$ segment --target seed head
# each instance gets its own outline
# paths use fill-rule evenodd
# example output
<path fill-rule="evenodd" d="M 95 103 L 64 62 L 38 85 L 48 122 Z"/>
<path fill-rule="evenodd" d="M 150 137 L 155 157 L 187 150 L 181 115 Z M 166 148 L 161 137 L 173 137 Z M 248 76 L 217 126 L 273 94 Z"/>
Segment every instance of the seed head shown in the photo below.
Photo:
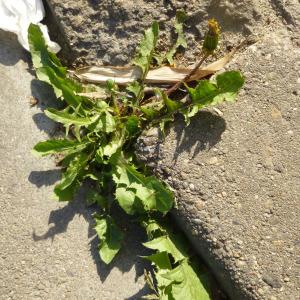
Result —
<path fill-rule="evenodd" d="M 211 54 L 217 48 L 220 35 L 221 32 L 220 27 L 218 23 L 215 19 L 210 19 L 208 22 L 208 32 L 206 33 L 203 45 L 203 50 Z"/>

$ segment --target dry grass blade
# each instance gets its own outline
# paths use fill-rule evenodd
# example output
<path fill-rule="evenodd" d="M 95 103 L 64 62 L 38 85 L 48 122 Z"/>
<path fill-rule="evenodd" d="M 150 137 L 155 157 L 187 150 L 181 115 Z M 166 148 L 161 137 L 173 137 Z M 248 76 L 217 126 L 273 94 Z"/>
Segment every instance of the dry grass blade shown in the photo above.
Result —
<path fill-rule="evenodd" d="M 90 98 L 94 99 L 101 98 L 106 98 L 107 96 L 106 92 L 105 91 L 102 91 L 98 92 L 92 92 L 80 93 L 76 93 L 76 95 Z"/>
<path fill-rule="evenodd" d="M 86 82 L 97 83 L 104 83 L 110 79 L 114 80 L 118 85 L 126 85 L 131 83 L 141 77 L 141 70 L 137 67 L 123 67 L 101 66 L 87 66 L 89 67 L 78 68 L 73 74 L 79 79 Z M 173 84 L 184 79 L 189 72 L 194 68 L 176 68 L 165 66 L 153 69 L 149 71 L 145 80 L 146 83 L 167 84 Z M 231 59 L 234 54 L 237 50 L 236 48 L 220 59 L 199 70 L 191 77 L 189 81 L 198 80 L 214 73 L 222 69 Z"/>
<path fill-rule="evenodd" d="M 101 66 L 89 66 L 87 67 L 83 67 L 76 70 L 73 74 L 75 76 L 79 79 L 87 82 L 96 83 L 104 83 L 108 80 L 114 80 L 117 84 L 124 85 L 128 84 L 141 77 L 141 70 L 137 67 L 123 67 Z"/>

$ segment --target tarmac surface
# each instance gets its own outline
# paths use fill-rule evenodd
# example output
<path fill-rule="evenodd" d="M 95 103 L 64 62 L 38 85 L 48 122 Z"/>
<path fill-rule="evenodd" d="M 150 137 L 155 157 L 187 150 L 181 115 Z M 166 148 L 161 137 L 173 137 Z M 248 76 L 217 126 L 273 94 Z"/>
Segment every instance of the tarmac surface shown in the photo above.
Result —
<path fill-rule="evenodd" d="M 236 103 L 229 103 L 199 113 L 192 121 L 189 127 L 185 127 L 183 119 L 178 117 L 163 142 L 154 129 L 143 136 L 138 146 L 140 158 L 174 189 L 177 196 L 178 208 L 172 213 L 204 260 L 206 261 L 224 289 L 232 299 L 300 300 L 300 296 L 300 163 L 300 49 L 295 39 L 296 33 L 281 26 L 273 26 L 271 31 L 260 34 L 257 42 L 238 54 L 225 69 L 240 70 L 244 74 L 246 81 Z"/>

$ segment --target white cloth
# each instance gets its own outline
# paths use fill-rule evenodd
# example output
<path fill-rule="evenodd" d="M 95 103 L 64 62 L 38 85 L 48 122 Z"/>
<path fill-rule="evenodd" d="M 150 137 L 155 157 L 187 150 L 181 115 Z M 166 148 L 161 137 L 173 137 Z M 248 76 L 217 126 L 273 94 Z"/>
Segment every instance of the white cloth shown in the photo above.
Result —
<path fill-rule="evenodd" d="M 29 50 L 28 37 L 28 28 L 31 23 L 39 25 L 43 33 L 46 42 L 50 51 L 56 53 L 60 51 L 61 47 L 56 43 L 50 40 L 47 27 L 39 22 L 45 17 L 45 11 L 43 5 L 42 0 L 0 0 L 0 29 L 1 29 L 15 33 L 18 37 L 18 40 L 23 47 L 27 50 Z"/>

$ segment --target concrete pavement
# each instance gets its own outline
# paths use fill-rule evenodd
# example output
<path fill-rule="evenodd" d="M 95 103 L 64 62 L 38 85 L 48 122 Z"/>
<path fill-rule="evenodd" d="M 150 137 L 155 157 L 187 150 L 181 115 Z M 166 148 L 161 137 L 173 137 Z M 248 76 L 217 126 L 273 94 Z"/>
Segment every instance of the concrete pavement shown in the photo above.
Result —
<path fill-rule="evenodd" d="M 133 226 L 128 228 L 129 233 L 135 233 L 125 241 L 126 245 L 110 267 L 100 263 L 97 252 L 97 240 L 92 228 L 91 209 L 87 209 L 81 201 L 84 195 L 84 190 L 72 204 L 58 203 L 51 199 L 53 186 L 61 174 L 56 168 L 53 158 L 36 159 L 30 152 L 32 148 L 38 141 L 43 140 L 55 133 L 57 126 L 41 113 L 45 106 L 56 105 L 51 90 L 35 80 L 28 67 L 29 55 L 19 45 L 13 35 L 0 31 L 0 165 L 0 233 L 0 299 L 44 299 L 80 299 L 84 300 L 93 299 L 109 300 L 138 299 L 148 290 L 144 287 L 143 270 L 143 261 L 136 256 L 144 254 L 139 242 L 143 239 L 142 232 Z M 31 94 L 39 100 L 38 106 L 30 107 Z"/>

